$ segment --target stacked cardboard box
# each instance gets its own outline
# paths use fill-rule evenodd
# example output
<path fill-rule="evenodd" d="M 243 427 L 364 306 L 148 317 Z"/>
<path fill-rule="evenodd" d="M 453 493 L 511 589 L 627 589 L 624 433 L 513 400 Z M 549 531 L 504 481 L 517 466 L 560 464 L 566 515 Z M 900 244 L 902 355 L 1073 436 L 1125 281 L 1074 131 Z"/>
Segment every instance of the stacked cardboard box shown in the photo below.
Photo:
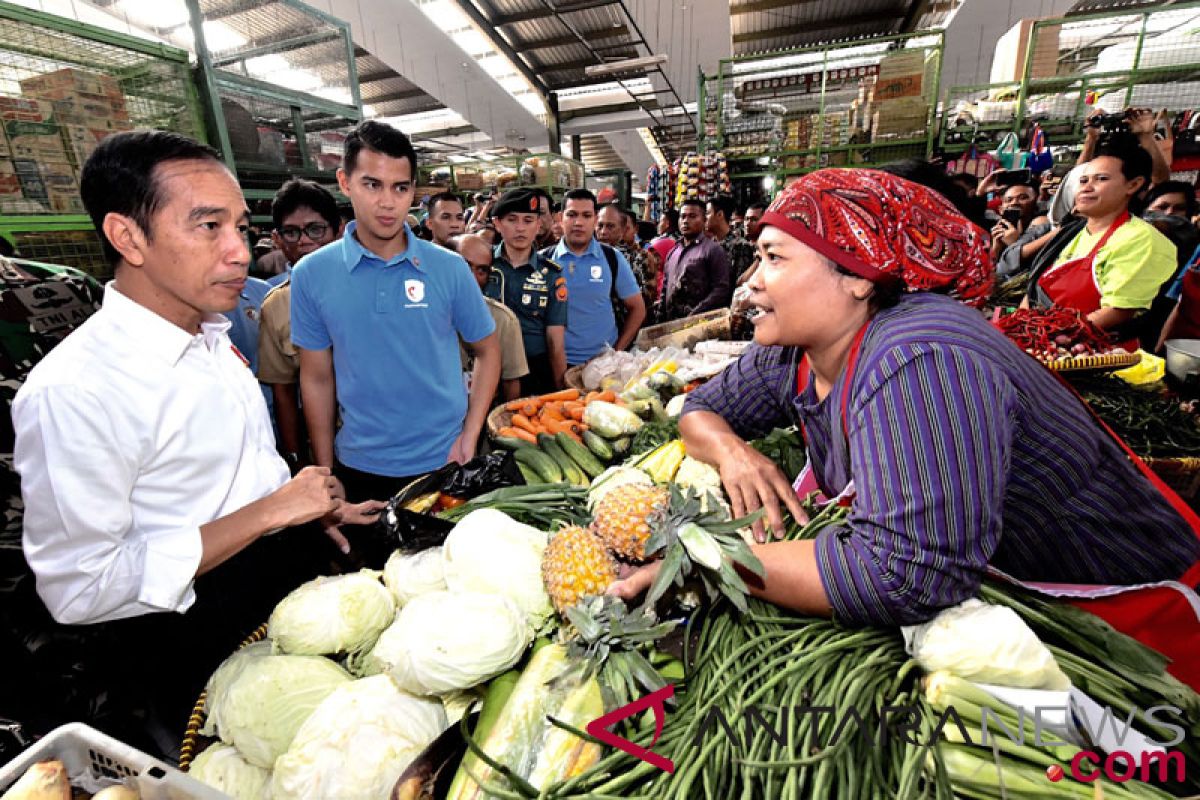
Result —
<path fill-rule="evenodd" d="M 77 125 L 96 130 L 114 131 L 131 129 L 132 125 L 124 96 L 117 81 L 109 75 L 68 68 L 20 81 L 22 94 L 27 97 L 52 102 L 55 121 L 61 124 Z"/>
<path fill-rule="evenodd" d="M 870 89 L 863 117 L 869 120 L 873 140 L 881 137 L 906 136 L 923 133 L 927 127 L 931 96 L 935 89 L 938 55 L 936 51 L 918 48 L 890 52 L 881 59 L 877 80 Z"/>
<path fill-rule="evenodd" d="M 884 137 L 898 137 L 919 136 L 927 131 L 930 106 L 926 99 L 918 96 L 889 100 L 879 103 L 872 119 L 872 142 Z"/>
<path fill-rule="evenodd" d="M 1023 80 L 1026 61 L 1036 19 L 1021 19 L 996 42 L 990 78 L 991 83 L 1018 82 Z M 1038 32 L 1031 65 L 1031 79 L 1051 78 L 1057 74 L 1060 26 L 1044 26 Z"/>

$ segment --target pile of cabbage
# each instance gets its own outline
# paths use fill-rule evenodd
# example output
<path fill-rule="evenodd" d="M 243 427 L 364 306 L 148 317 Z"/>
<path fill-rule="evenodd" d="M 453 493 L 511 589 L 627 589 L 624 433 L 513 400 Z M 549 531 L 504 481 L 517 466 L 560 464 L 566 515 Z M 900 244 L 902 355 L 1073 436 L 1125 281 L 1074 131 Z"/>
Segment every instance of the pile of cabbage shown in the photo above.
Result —
<path fill-rule="evenodd" d="M 190 770 L 192 776 L 239 800 L 314 800 L 337 797 L 387 800 L 398 777 L 427 745 L 478 702 L 482 685 L 520 661 L 534 637 L 549 624 L 553 610 L 542 584 L 540 565 L 548 535 L 488 508 L 464 516 L 441 547 L 415 553 L 394 552 L 383 570 L 320 578 L 300 586 L 277 605 L 268 623 L 268 639 L 235 652 L 212 674 L 207 687 L 207 717 L 201 733 L 220 739 L 197 757 Z"/>

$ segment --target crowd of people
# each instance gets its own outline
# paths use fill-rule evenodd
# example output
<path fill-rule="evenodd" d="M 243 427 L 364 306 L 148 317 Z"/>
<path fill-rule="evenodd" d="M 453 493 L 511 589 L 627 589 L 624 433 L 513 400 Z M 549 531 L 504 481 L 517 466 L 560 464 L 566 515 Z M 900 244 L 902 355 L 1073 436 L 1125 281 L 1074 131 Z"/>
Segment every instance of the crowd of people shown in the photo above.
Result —
<path fill-rule="evenodd" d="M 1026 305 L 1075 307 L 1117 340 L 1151 344 L 1200 329 L 1200 254 L 1192 187 L 1170 181 L 1141 113 L 1130 112 L 1128 131 L 1090 135 L 1082 160 L 1055 188 L 1012 170 L 976 182 L 924 161 L 879 170 L 824 170 L 799 180 L 772 203 L 737 209 L 730 198 L 686 199 L 648 231 L 630 210 L 575 187 L 558 204 L 540 187 L 463 198 L 446 191 L 413 205 L 418 156 L 404 133 L 378 121 L 363 122 L 349 135 L 337 183 L 353 214 L 315 182 L 289 179 L 273 198 L 270 248 L 249 243 L 250 214 L 236 181 L 212 149 L 173 133 L 135 131 L 105 138 L 82 171 L 81 194 L 115 272 L 103 294 L 94 282 L 4 265 L 6 287 L 63 297 L 61 324 L 31 323 L 47 306 L 28 306 L 35 351 L 4 355 L 12 424 L 4 488 L 15 501 L 4 527 L 3 649 L 6 662 L 44 688 L 11 685 L 3 702 L 34 722 L 114 718 L 110 729 L 167 754 L 188 703 L 246 622 L 257 625 L 281 593 L 316 574 L 382 564 L 393 546 L 372 523 L 386 500 L 419 475 L 478 454 L 487 413 L 498 402 L 563 387 L 567 371 L 610 349 L 630 348 L 642 327 L 741 304 L 752 318 L 759 346 L 691 399 L 681 428 L 690 451 L 719 466 L 737 514 L 763 507 L 777 529 L 782 504 L 801 517 L 790 477 L 751 454 L 741 438 L 788 422 L 806 426 L 816 484 L 832 497 L 857 484 L 861 503 L 842 540 L 766 551 L 773 580 L 754 591 L 790 607 L 860 621 L 914 621 L 966 594 L 988 561 L 1040 578 L 1116 582 L 1177 577 L 1199 549 L 1188 525 L 1100 440 L 1076 402 L 1023 359 L 997 349 L 1002 338 L 959 299 L 978 304 L 996 293 L 993 266 Z M 1130 543 L 1152 530 L 1170 533 L 1171 546 L 1153 560 L 1122 544 L 1119 557 L 1049 571 L 1046 528 L 1093 550 L 1100 535 L 1088 514 L 1105 505 L 1088 487 L 1102 473 L 1128 497 L 1146 495 L 1143 519 L 1126 516 Z M 870 438 L 860 419 L 877 431 L 907 429 L 904 415 L 972 450 L 950 455 L 928 443 Z M 914 597 L 911 592 L 952 549 L 956 576 Z M 979 424 L 917 402 L 934 386 Z M 999 546 L 999 521 L 1018 500 L 1030 517 Z M 1070 430 L 1016 412 L 1033 401 L 1071 421 Z M 1044 486 L 1048 452 L 1080 479 Z M 960 507 L 948 498 L 967 473 L 979 491 Z M 153 639 L 135 667 L 105 659 Z M 873 391 L 851 383 L 860 346 Z M 915 540 L 904 569 L 875 570 Z M 653 577 L 645 571 L 616 590 L 632 596 Z M 941 476 L 936 492 L 916 481 L 918 473 Z M 44 702 L 67 673 L 73 690 Z M 965 525 L 988 535 L 964 545 Z M 841 396 L 840 418 L 825 399 Z"/>

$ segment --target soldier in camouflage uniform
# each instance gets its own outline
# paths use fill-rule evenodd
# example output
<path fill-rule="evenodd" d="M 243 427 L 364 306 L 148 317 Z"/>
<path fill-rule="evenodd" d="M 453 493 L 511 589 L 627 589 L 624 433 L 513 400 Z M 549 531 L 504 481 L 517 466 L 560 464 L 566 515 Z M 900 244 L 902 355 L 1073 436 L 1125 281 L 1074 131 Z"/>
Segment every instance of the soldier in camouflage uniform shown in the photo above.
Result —
<path fill-rule="evenodd" d="M 727 195 L 717 195 L 707 202 L 706 225 L 706 232 L 722 246 L 729 258 L 732 278 L 736 281 L 753 264 L 756 257 L 756 250 L 753 244 L 733 229 L 730 222 L 735 207 L 732 198 Z"/>

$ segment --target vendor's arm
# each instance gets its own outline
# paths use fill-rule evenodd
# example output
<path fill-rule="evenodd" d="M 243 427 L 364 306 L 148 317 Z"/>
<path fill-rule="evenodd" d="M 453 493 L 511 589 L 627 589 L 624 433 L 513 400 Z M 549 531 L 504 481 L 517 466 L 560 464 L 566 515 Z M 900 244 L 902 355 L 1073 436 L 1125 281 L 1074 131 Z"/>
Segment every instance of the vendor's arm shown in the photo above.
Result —
<path fill-rule="evenodd" d="M 707 383 L 688 394 L 680 424 L 680 431 L 689 455 L 718 467 L 737 516 L 763 508 L 767 509 L 768 521 L 778 534 L 782 534 L 781 503 L 798 519 L 805 518 L 790 484 L 793 476 L 784 476 L 776 465 L 749 446 L 745 440 L 764 436 L 776 427 L 786 427 L 795 423 L 788 406 L 788 396 L 795 391 L 796 353 L 777 347 L 765 348 L 753 343 L 740 358 Z M 755 533 L 762 539 L 762 523 L 757 523 Z"/>
<path fill-rule="evenodd" d="M 1164 283 L 1170 280 L 1177 269 L 1176 248 L 1167 238 L 1151 227 L 1145 225 L 1136 236 L 1125 241 L 1118 246 L 1105 248 L 1097 257 L 1096 271 L 1101 297 L 1101 308 L 1089 315 L 1089 320 L 1104 330 L 1113 330 L 1151 307 Z"/>
<path fill-rule="evenodd" d="M 309 468 L 273 493 L 217 520 L 195 523 L 189 508 L 165 508 L 151 518 L 135 518 L 132 500 L 140 464 L 138 432 L 123 428 L 119 416 L 106 414 L 99 399 L 79 387 L 51 387 L 22 397 L 13 412 L 16 431 L 16 465 L 21 474 L 25 503 L 23 544 L 25 555 L 36 576 L 38 592 L 54 619 L 65 624 L 86 624 L 153 613 L 186 610 L 194 600 L 193 581 L 269 531 L 316 519 L 340 507 L 334 482 L 328 471 Z"/>
<path fill-rule="evenodd" d="M 869 380 L 880 388 L 851 404 L 849 431 L 857 495 L 846 524 L 822 531 L 815 541 L 815 557 L 821 580 L 837 618 L 849 623 L 895 625 L 924 621 L 942 609 L 974 596 L 1000 539 L 1010 446 L 1010 414 L 1017 413 L 1012 386 L 980 357 L 956 348 L 933 346 L 914 356 L 899 349 L 886 357 Z"/>

